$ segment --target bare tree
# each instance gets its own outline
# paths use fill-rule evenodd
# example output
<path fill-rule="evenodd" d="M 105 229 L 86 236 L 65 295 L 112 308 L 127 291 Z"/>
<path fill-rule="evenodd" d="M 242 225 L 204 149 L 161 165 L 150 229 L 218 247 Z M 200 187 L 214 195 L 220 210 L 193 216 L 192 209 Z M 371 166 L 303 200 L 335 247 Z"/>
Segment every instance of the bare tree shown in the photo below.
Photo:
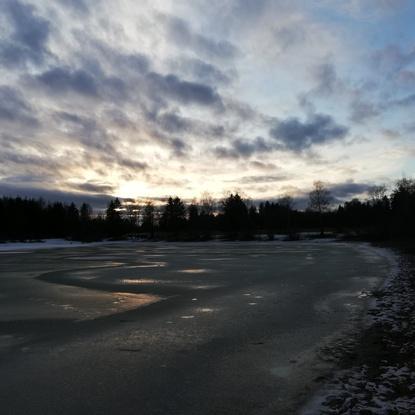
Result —
<path fill-rule="evenodd" d="M 331 195 L 328 189 L 327 189 L 322 181 L 315 181 L 313 185 L 314 185 L 314 189 L 309 194 L 309 206 L 311 210 L 317 212 L 319 216 L 320 228 L 320 232 L 321 236 L 324 236 L 324 222 L 323 215 L 328 209 L 330 205 L 331 199 Z"/>
<path fill-rule="evenodd" d="M 214 214 L 215 210 L 215 202 L 214 200 L 208 192 L 204 192 L 202 195 L 199 203 L 200 207 L 200 213 L 201 215 L 210 216 Z"/>
<path fill-rule="evenodd" d="M 376 205 L 383 200 L 386 195 L 387 190 L 387 186 L 385 185 L 376 185 L 378 186 L 373 186 L 369 191 L 369 195 L 372 205 Z"/>

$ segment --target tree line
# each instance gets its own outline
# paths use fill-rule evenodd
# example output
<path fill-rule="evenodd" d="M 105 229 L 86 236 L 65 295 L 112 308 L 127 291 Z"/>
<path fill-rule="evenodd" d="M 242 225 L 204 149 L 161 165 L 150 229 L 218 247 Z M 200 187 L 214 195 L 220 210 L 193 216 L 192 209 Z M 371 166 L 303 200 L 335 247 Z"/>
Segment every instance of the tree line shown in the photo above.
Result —
<path fill-rule="evenodd" d="M 64 204 L 60 202 L 48 203 L 41 199 L 17 198 L 6 197 L 0 198 L 0 240 L 21 240 L 51 238 L 65 238 L 85 241 L 100 240 L 106 238 L 120 239 L 129 236 L 155 239 L 196 240 L 206 240 L 215 237 L 234 239 L 252 239 L 261 234 L 272 240 L 275 234 L 284 234 L 291 239 L 297 238 L 300 232 L 309 231 L 324 236 L 328 231 L 359 238 L 384 239 L 399 237 L 411 237 L 415 235 L 415 179 L 400 179 L 388 196 L 385 186 L 374 186 L 365 200 L 353 199 L 335 207 L 330 192 L 322 182 L 315 182 L 309 196 L 308 207 L 304 210 L 296 209 L 294 199 L 288 196 L 283 197 L 276 201 L 267 201 L 256 204 L 236 193 L 230 194 L 218 202 L 206 194 L 199 200 L 186 203 L 178 197 L 169 197 L 164 205 L 157 205 L 150 201 L 143 204 L 124 202 L 117 198 L 111 200 L 104 212 L 93 212 L 91 206 L 85 203 L 78 207 L 74 203 Z"/>

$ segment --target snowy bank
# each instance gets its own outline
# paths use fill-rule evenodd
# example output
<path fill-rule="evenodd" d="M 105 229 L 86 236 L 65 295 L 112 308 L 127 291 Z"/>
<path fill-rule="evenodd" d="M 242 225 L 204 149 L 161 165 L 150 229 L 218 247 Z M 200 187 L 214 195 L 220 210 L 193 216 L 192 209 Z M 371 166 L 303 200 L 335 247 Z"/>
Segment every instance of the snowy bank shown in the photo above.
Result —
<path fill-rule="evenodd" d="M 325 355 L 331 354 L 338 357 L 337 361 L 340 369 L 325 385 L 303 410 L 301 415 L 328 414 L 376 414 L 380 415 L 399 414 L 415 414 L 415 408 L 415 260 L 413 256 L 402 255 L 399 259 L 398 267 L 394 269 L 390 276 L 379 290 L 373 293 L 373 298 L 363 330 L 354 342 L 335 346 L 324 351 Z"/>
<path fill-rule="evenodd" d="M 70 241 L 63 239 L 46 239 L 41 241 L 31 242 L 14 242 L 0 243 L 0 252 L 22 251 L 27 250 L 34 250 L 43 249 L 75 247 L 88 246 L 92 246 L 101 245 L 109 241 L 100 242 L 86 243 L 75 241 Z"/>

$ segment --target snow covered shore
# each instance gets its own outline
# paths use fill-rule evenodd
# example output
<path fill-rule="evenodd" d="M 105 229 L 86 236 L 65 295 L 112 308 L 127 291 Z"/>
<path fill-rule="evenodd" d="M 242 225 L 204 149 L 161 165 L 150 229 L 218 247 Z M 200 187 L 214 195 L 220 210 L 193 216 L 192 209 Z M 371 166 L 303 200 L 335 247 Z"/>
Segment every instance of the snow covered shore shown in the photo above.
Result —
<path fill-rule="evenodd" d="M 302 412 L 303 415 L 326 414 L 375 414 L 379 415 L 400 414 L 415 414 L 415 257 L 401 254 L 398 260 L 398 267 L 379 290 L 373 293 L 373 301 L 368 311 L 368 315 L 363 332 L 358 336 L 355 342 L 344 342 L 332 351 L 341 370 L 332 377 Z"/>
<path fill-rule="evenodd" d="M 41 241 L 31 242 L 14 242 L 0 243 L 0 252 L 20 251 L 27 250 L 49 249 L 54 248 L 64 248 L 68 247 L 72 248 L 82 246 L 91 246 L 100 245 L 107 242 L 100 242 L 86 243 L 75 241 L 70 241 L 63 239 L 46 239 Z"/>

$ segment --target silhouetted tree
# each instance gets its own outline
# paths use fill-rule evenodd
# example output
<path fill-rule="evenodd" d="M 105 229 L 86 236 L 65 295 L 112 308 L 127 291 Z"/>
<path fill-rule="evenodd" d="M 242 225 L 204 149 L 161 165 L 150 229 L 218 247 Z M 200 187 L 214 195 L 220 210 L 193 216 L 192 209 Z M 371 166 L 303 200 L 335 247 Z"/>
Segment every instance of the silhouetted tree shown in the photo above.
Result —
<path fill-rule="evenodd" d="M 309 194 L 309 204 L 310 210 L 314 211 L 318 213 L 320 228 L 320 232 L 321 236 L 324 236 L 324 219 L 323 214 L 326 212 L 330 205 L 331 197 L 330 193 L 322 181 L 315 181 L 314 184 L 314 188 Z"/>
<path fill-rule="evenodd" d="M 92 213 L 92 209 L 90 205 L 86 203 L 82 203 L 81 207 L 80 208 L 80 220 L 85 223 L 91 220 Z"/>
<path fill-rule="evenodd" d="M 193 202 L 188 206 L 187 210 L 187 214 L 188 226 L 191 229 L 197 229 L 199 226 L 199 209 L 195 201 L 191 201 Z"/>
<path fill-rule="evenodd" d="M 72 237 L 78 234 L 79 222 L 80 220 L 79 211 L 73 202 L 66 208 L 65 227 L 65 235 L 68 235 Z"/>
<path fill-rule="evenodd" d="M 413 235 L 415 230 L 415 218 L 414 214 L 415 210 L 415 180 L 406 178 L 403 178 L 396 183 L 396 186 L 391 195 L 391 205 L 393 216 L 395 232 L 405 235 Z"/>
<path fill-rule="evenodd" d="M 226 198 L 222 201 L 223 216 L 224 224 L 224 229 L 232 233 L 236 233 L 241 231 L 246 230 L 249 218 L 248 209 L 246 204 L 238 193 L 234 194 L 231 194 Z"/>
<path fill-rule="evenodd" d="M 109 202 L 106 212 L 105 220 L 107 224 L 108 233 L 112 236 L 117 237 L 121 236 L 124 233 L 125 229 L 123 225 L 123 221 L 121 215 L 122 205 L 119 199 L 115 198 Z"/>
<path fill-rule="evenodd" d="M 150 201 L 146 203 L 146 204 L 143 211 L 142 230 L 145 232 L 149 232 L 152 239 L 153 237 L 154 239 L 155 227 L 155 208 L 154 204 Z"/>
<path fill-rule="evenodd" d="M 199 223 L 200 229 L 202 233 L 202 239 L 210 239 L 212 235 L 212 231 L 213 231 L 216 225 L 215 214 L 216 208 L 216 204 L 214 200 L 208 192 L 204 192 L 201 197 L 199 204 Z"/>
<path fill-rule="evenodd" d="M 117 222 L 121 220 L 121 208 L 122 206 L 120 201 L 118 198 L 114 198 L 116 199 L 110 201 L 107 208 L 106 213 L 106 220 L 109 222 Z"/>
<path fill-rule="evenodd" d="M 176 233 L 182 229 L 183 229 L 186 222 L 186 209 L 184 203 L 178 197 L 172 198 L 170 196 L 163 210 L 160 222 L 160 226 L 163 230 Z"/>
<path fill-rule="evenodd" d="M 415 179 L 404 179 L 398 180 L 389 198 L 385 186 L 376 186 L 371 189 L 366 200 L 353 199 L 342 204 L 336 209 L 329 210 L 330 194 L 321 182 L 316 182 L 310 196 L 310 210 L 303 211 L 295 210 L 292 199 L 288 197 L 281 198 L 276 202 L 263 201 L 258 206 L 244 199 L 238 194 L 231 194 L 222 201 L 218 210 L 215 201 L 205 193 L 199 202 L 193 201 L 187 206 L 177 197 L 169 199 L 160 212 L 151 202 L 147 203 L 142 211 L 140 207 L 129 201 L 123 205 L 119 199 L 110 200 L 106 211 L 93 215 L 91 207 L 85 203 L 78 209 L 73 203 L 65 204 L 60 202 L 46 203 L 42 200 L 4 197 L 0 199 L 0 240 L 23 240 L 55 237 L 76 238 L 87 241 L 110 237 L 119 237 L 137 230 L 141 219 L 141 230 L 154 238 L 158 222 L 166 236 L 179 235 L 184 238 L 201 239 L 209 238 L 215 232 L 226 232 L 230 237 L 247 238 L 255 232 L 267 232 L 270 238 L 277 232 L 293 233 L 294 223 L 297 230 L 315 229 L 318 225 L 323 235 L 325 225 L 348 235 L 361 238 L 415 237 Z"/>

